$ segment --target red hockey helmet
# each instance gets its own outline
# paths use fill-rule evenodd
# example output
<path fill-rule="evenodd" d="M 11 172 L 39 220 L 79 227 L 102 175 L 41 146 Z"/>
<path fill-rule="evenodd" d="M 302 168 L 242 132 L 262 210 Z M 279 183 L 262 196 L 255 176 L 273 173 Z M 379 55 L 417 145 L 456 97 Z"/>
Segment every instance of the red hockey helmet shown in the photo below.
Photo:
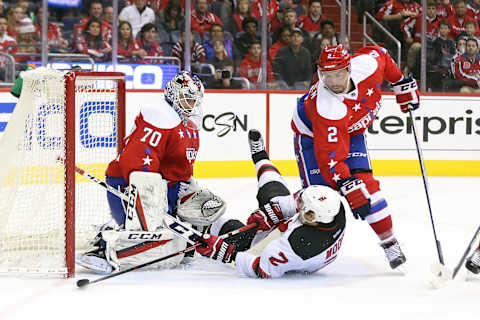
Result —
<path fill-rule="evenodd" d="M 350 64 L 351 57 L 348 51 L 344 47 L 342 44 L 335 46 L 328 46 L 324 49 L 323 49 L 318 62 L 318 67 L 320 71 L 331 71 L 343 69 L 349 66 Z"/>

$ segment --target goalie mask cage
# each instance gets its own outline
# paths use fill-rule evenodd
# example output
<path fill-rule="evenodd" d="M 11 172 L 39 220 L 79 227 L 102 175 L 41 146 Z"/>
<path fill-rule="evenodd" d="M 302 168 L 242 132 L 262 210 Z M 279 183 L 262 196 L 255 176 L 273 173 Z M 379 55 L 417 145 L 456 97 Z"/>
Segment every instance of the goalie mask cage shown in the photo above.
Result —
<path fill-rule="evenodd" d="M 103 224 L 111 219 L 105 191 L 74 172 L 77 165 L 102 179 L 108 163 L 118 155 L 125 132 L 125 84 L 123 72 L 74 72 L 64 73 L 51 69 L 39 68 L 23 73 L 22 93 L 0 141 L 0 273 L 63 277 L 74 276 L 75 249 L 87 248 L 88 240 L 95 236 L 95 225 Z"/>

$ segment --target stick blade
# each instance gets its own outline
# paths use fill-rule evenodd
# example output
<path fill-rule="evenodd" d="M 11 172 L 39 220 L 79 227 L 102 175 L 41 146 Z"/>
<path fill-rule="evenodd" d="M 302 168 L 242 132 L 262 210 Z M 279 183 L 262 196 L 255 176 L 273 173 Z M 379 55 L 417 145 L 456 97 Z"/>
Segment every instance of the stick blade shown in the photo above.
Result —
<path fill-rule="evenodd" d="M 76 284 L 77 284 L 77 287 L 81 288 L 86 286 L 91 283 L 90 282 L 88 279 L 81 279 L 79 280 L 78 280 Z"/>

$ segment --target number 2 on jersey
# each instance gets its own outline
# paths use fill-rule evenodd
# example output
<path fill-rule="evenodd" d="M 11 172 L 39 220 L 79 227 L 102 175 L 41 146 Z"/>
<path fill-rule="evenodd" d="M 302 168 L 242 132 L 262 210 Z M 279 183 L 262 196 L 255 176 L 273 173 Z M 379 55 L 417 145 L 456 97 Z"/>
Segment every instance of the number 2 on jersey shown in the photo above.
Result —
<path fill-rule="evenodd" d="M 142 142 L 146 142 L 149 136 L 150 136 L 149 143 L 152 147 L 154 147 L 158 146 L 159 143 L 161 138 L 161 133 L 157 131 L 155 131 L 151 128 L 145 127 L 143 131 L 147 133 L 139 140 Z M 153 131 L 153 135 L 152 133 Z"/>
<path fill-rule="evenodd" d="M 338 140 L 337 133 L 337 127 L 331 126 L 327 128 L 328 132 L 328 142 L 337 142 Z"/>

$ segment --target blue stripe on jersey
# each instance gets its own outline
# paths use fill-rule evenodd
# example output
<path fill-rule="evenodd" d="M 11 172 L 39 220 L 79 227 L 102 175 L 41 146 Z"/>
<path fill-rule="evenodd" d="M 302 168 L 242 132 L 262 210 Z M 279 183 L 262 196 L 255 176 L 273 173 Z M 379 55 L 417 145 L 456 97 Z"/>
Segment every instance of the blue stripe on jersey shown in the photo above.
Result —
<path fill-rule="evenodd" d="M 370 213 L 373 214 L 387 207 L 387 204 L 385 200 L 382 200 L 382 201 L 371 207 Z"/>
<path fill-rule="evenodd" d="M 300 98 L 297 104 L 297 109 L 300 120 L 307 126 L 310 131 L 312 131 L 312 124 L 310 120 L 308 118 L 305 112 L 305 108 L 304 101 L 307 96 L 308 96 L 308 91 L 305 95 Z"/>

